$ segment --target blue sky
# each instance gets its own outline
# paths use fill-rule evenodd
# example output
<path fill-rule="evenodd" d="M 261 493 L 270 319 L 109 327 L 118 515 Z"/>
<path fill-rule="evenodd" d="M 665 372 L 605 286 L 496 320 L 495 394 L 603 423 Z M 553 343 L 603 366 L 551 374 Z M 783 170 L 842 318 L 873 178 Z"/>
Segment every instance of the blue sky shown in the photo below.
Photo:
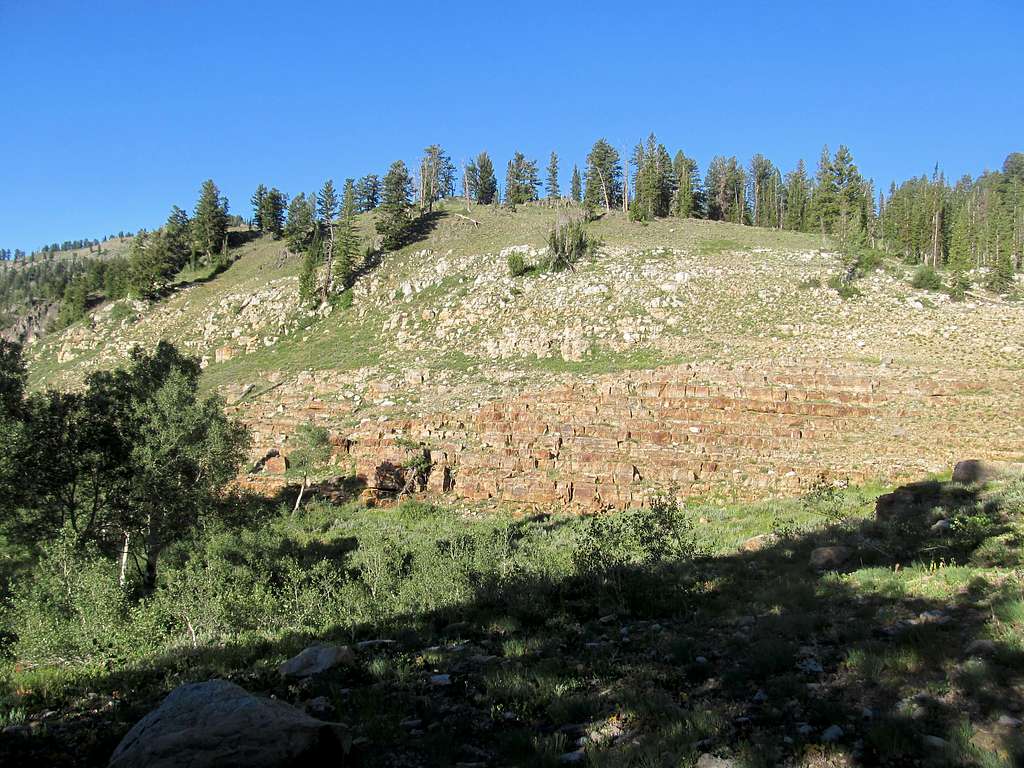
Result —
<path fill-rule="evenodd" d="M 963 2 L 846 2 L 610 3 L 413 3 L 113 2 L 0 1 L 0 247 L 30 249 L 46 243 L 162 224 L 172 203 L 191 209 L 203 178 L 212 177 L 230 199 L 232 211 L 248 216 L 248 197 L 261 181 L 292 194 L 319 187 L 324 180 L 384 171 L 393 159 L 414 160 L 425 145 L 440 142 L 457 162 L 487 148 L 500 172 L 516 148 L 544 164 L 552 148 L 562 157 L 563 183 L 596 138 L 603 136 L 622 148 L 655 131 L 671 152 L 681 148 L 705 167 L 711 156 L 765 154 L 785 171 L 803 157 L 812 168 L 823 144 L 850 146 L 862 171 L 880 186 L 941 166 L 949 177 L 998 168 L 1008 151 L 1024 150 L 1024 3 L 1014 0 Z"/>

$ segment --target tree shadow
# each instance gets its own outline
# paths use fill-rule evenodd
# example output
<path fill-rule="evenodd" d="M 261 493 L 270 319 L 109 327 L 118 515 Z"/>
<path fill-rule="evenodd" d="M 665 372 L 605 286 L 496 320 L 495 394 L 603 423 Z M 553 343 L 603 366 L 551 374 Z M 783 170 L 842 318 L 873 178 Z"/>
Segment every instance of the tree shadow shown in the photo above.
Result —
<path fill-rule="evenodd" d="M 318 633 L 291 632 L 276 640 L 243 640 L 176 653 L 75 681 L 77 691 L 120 692 L 113 710 L 62 712 L 32 736 L 0 734 L 0 753 L 12 764 L 49 755 L 52 765 L 103 765 L 122 734 L 178 683 L 224 676 L 247 688 L 297 704 L 325 695 L 337 718 L 356 726 L 367 741 L 351 756 L 355 764 L 448 765 L 458 761 L 552 765 L 582 742 L 592 765 L 637 766 L 690 764 L 703 752 L 728 757 L 740 765 L 985 765 L 981 749 L 999 750 L 1011 765 L 1024 759 L 1017 717 L 1024 678 L 1024 648 L 1007 633 L 1008 621 L 1024 618 L 1021 586 L 1014 578 L 956 564 L 1019 566 L 1019 540 L 1006 511 L 979 487 L 929 481 L 907 485 L 879 498 L 871 520 L 840 519 L 815 530 L 779 531 L 750 551 L 606 568 L 557 578 L 531 568 L 467 578 L 471 593 L 450 607 L 380 617 Z M 285 658 L 317 639 L 356 644 L 361 663 L 297 685 L 281 680 L 265 661 Z M 342 565 L 361 543 L 346 540 L 330 547 L 286 545 L 276 555 L 326 560 Z M 807 564 L 821 547 L 844 547 L 831 570 L 815 570 Z"/>

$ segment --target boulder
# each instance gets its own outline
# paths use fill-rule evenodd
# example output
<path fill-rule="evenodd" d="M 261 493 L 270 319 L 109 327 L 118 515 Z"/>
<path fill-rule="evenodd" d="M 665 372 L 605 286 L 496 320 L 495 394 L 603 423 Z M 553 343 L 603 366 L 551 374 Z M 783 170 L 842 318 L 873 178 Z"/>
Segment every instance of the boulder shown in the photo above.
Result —
<path fill-rule="evenodd" d="M 777 536 L 771 533 L 767 533 L 754 536 L 744 541 L 739 548 L 741 552 L 750 553 L 754 553 L 759 552 L 773 545 L 777 540 Z"/>
<path fill-rule="evenodd" d="M 726 758 L 717 757 L 709 753 L 703 753 L 698 759 L 694 768 L 733 768 L 736 764 L 734 760 Z"/>
<path fill-rule="evenodd" d="M 836 545 L 816 548 L 811 553 L 809 561 L 810 566 L 816 570 L 835 570 L 848 560 L 853 553 L 852 549 L 848 547 Z"/>
<path fill-rule="evenodd" d="M 266 474 L 284 474 L 288 467 L 287 459 L 283 455 L 277 454 L 279 455 L 267 457 L 263 465 L 263 469 Z"/>
<path fill-rule="evenodd" d="M 140 720 L 119 743 L 110 760 L 109 768 L 261 768 L 298 765 L 311 766 L 344 765 L 351 741 L 346 726 L 315 719 L 284 702 L 254 695 L 227 680 L 212 680 L 207 682 L 183 685 L 171 692 L 159 707 Z"/>
<path fill-rule="evenodd" d="M 339 646 L 331 644 L 316 644 L 305 649 L 296 656 L 281 664 L 278 669 L 279 673 L 285 677 L 298 678 L 307 677 L 322 673 L 341 665 L 350 666 L 355 665 L 355 655 L 349 646 Z"/>
<path fill-rule="evenodd" d="M 1008 475 L 1024 472 L 1024 465 L 1008 462 L 1002 462 L 971 459 L 957 462 L 954 468 L 952 476 L 952 481 L 966 484 L 973 483 L 982 483 L 1002 478 Z"/>

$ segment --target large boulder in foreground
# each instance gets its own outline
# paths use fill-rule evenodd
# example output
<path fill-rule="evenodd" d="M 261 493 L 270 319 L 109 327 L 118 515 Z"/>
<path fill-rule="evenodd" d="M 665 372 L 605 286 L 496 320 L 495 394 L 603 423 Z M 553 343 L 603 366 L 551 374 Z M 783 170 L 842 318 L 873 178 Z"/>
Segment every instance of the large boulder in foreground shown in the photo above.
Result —
<path fill-rule="evenodd" d="M 116 748 L 109 764 L 110 768 L 262 768 L 282 768 L 286 766 L 340 766 L 345 764 L 350 738 L 344 725 L 317 720 L 284 702 L 254 695 L 227 680 L 213 680 L 207 682 L 183 685 L 171 692 L 158 708 L 148 714 L 133 727 Z"/>

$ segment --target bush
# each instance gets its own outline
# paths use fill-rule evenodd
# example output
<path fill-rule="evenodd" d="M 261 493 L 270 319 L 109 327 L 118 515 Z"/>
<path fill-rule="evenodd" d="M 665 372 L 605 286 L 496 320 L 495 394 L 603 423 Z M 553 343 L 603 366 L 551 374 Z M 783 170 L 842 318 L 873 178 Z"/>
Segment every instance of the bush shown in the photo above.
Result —
<path fill-rule="evenodd" d="M 581 259 L 593 253 L 600 244 L 599 240 L 589 235 L 586 231 L 585 222 L 579 218 L 573 218 L 568 220 L 561 221 L 553 227 L 549 235 L 549 258 L 551 268 L 555 271 L 560 271 L 566 269 L 573 269 L 575 264 Z"/>
<path fill-rule="evenodd" d="M 856 298 L 862 295 L 861 291 L 857 288 L 854 282 L 846 275 L 842 274 L 838 274 L 831 277 L 828 282 L 828 286 L 837 292 L 840 297 L 845 300 Z"/>
<path fill-rule="evenodd" d="M 916 289 L 937 291 L 942 289 L 943 285 L 941 277 L 937 271 L 932 267 L 928 265 L 920 265 L 914 273 L 911 282 L 912 287 Z"/>
<path fill-rule="evenodd" d="M 71 532 L 66 530 L 58 539 L 44 546 L 42 556 L 32 576 L 14 587 L 12 626 L 17 637 L 14 649 L 17 659 L 30 666 L 49 665 L 85 665 L 122 661 L 152 648 L 151 638 L 135 637 L 131 631 L 129 592 L 118 583 L 116 566 L 110 561 L 82 550 Z"/>
<path fill-rule="evenodd" d="M 588 518 L 582 525 L 572 557 L 575 571 L 587 590 L 601 602 L 609 599 L 620 605 L 643 603 L 655 597 L 652 591 L 644 587 L 652 580 L 659 578 L 659 571 L 689 562 L 695 553 L 696 547 L 691 521 L 674 499 L 666 496 L 655 496 L 647 508 Z"/>
<path fill-rule="evenodd" d="M 966 297 L 967 291 L 971 288 L 972 284 L 970 278 L 965 271 L 955 271 L 951 279 L 947 291 L 948 294 L 953 301 L 963 301 Z"/>
<path fill-rule="evenodd" d="M 507 256 L 507 265 L 509 273 L 511 277 L 519 277 L 528 273 L 530 268 L 521 252 L 513 252 Z"/>

